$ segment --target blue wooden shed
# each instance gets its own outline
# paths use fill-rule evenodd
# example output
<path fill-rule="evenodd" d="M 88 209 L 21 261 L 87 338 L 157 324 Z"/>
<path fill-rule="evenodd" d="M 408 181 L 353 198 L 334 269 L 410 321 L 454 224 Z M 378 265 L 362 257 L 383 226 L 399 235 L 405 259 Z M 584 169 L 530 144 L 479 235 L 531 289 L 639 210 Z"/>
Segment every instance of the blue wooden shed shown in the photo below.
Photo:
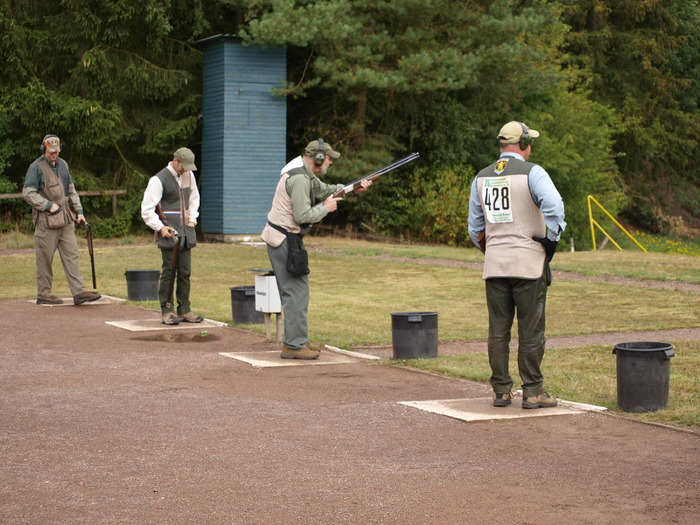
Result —
<path fill-rule="evenodd" d="M 202 139 L 199 185 L 201 191 L 200 222 L 205 238 L 230 242 L 250 236 L 252 240 L 259 240 L 259 235 L 264 227 L 281 168 L 286 162 L 286 99 L 272 94 L 272 89 L 282 87 L 286 79 L 286 51 L 282 47 L 264 48 L 243 45 L 241 39 L 234 35 L 218 35 L 195 42 L 203 51 L 203 94 Z"/>

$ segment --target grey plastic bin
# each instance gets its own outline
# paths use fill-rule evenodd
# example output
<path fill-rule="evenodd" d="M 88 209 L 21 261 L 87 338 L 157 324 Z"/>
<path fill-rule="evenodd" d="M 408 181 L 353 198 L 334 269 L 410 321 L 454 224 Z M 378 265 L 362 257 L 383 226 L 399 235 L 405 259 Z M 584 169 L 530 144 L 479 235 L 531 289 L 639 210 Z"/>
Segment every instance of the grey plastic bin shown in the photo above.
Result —
<path fill-rule="evenodd" d="M 622 411 L 635 413 L 656 411 L 667 408 L 669 391 L 670 375 L 670 359 L 675 356 L 672 344 L 659 342 L 632 342 L 616 344 L 612 353 L 616 354 L 617 392 L 618 405 Z"/>
<path fill-rule="evenodd" d="M 438 349 L 438 312 L 402 312 L 400 313 L 392 313 L 392 337 L 393 359 L 401 359 L 430 358 L 437 357 Z"/>

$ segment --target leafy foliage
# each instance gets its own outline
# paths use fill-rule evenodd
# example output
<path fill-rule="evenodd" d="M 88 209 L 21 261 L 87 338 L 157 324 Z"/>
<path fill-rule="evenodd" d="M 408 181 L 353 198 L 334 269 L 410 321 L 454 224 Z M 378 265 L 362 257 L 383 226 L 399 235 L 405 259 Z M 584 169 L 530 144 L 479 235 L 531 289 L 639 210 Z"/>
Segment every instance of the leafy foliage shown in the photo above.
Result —
<path fill-rule="evenodd" d="M 27 165 L 37 156 L 40 138 L 54 132 L 64 139 L 64 154 L 81 189 L 128 189 L 119 205 L 138 221 L 136 206 L 147 180 L 176 148 L 186 144 L 198 152 L 201 108 L 200 69 L 203 55 L 191 43 L 200 38 L 222 33 L 242 35 L 246 45 L 287 47 L 288 83 L 277 93 L 288 100 L 288 152 L 296 151 L 311 138 L 322 136 L 345 153 L 329 175 L 329 182 L 348 181 L 415 150 L 421 152 L 421 160 L 359 198 L 347 201 L 332 220 L 346 220 L 380 233 L 459 244 L 467 242 L 461 194 L 455 190 L 498 155 L 494 138 L 502 123 L 517 119 L 542 132 L 530 157 L 549 172 L 566 201 L 568 232 L 582 248 L 588 244 L 586 196 L 591 193 L 609 209 L 654 230 L 666 229 L 676 214 L 700 223 L 700 168 L 691 159 L 700 135 L 700 7 L 697 0 L 474 0 L 466 3 L 449 0 L 149 0 L 135 3 L 124 0 L 30 0 L 0 4 L 0 163 L 2 188 L 20 188 Z M 109 199 L 92 198 L 89 211 L 100 220 L 111 216 Z M 111 220 L 108 231 L 123 231 L 122 217 Z"/>

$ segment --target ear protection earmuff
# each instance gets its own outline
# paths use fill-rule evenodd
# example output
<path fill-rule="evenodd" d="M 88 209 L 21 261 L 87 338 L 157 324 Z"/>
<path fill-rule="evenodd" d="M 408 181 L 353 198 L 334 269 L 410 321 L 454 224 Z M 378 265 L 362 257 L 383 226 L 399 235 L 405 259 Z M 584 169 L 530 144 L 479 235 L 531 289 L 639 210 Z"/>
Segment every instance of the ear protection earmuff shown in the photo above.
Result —
<path fill-rule="evenodd" d="M 321 166 L 325 161 L 327 156 L 324 150 L 324 141 L 319 138 L 318 141 L 319 145 L 319 149 L 314 153 L 314 164 L 317 166 Z"/>
<path fill-rule="evenodd" d="M 529 134 L 529 130 L 526 125 L 521 122 L 519 122 L 522 128 L 523 132 L 519 140 L 519 146 L 522 151 L 526 150 L 533 142 L 533 137 Z"/>
<path fill-rule="evenodd" d="M 54 138 L 58 139 L 59 145 L 60 148 L 60 140 L 58 136 L 53 134 L 48 134 L 50 135 L 46 135 L 42 140 L 42 143 L 40 147 L 42 153 L 45 153 L 48 145 L 48 139 L 53 138 Z"/>

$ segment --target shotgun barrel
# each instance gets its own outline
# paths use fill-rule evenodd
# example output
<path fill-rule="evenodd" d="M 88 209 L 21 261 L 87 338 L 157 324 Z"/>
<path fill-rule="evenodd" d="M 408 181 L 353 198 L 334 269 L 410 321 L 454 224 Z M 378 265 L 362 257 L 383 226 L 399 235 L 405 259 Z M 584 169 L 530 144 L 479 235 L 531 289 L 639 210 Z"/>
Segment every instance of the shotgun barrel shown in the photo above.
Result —
<path fill-rule="evenodd" d="M 349 183 L 342 188 L 336 191 L 333 195 L 333 197 L 341 197 L 355 193 L 359 188 L 362 182 L 366 180 L 371 180 L 373 181 L 383 175 L 419 158 L 420 154 L 416 152 L 396 161 L 376 171 Z"/>

